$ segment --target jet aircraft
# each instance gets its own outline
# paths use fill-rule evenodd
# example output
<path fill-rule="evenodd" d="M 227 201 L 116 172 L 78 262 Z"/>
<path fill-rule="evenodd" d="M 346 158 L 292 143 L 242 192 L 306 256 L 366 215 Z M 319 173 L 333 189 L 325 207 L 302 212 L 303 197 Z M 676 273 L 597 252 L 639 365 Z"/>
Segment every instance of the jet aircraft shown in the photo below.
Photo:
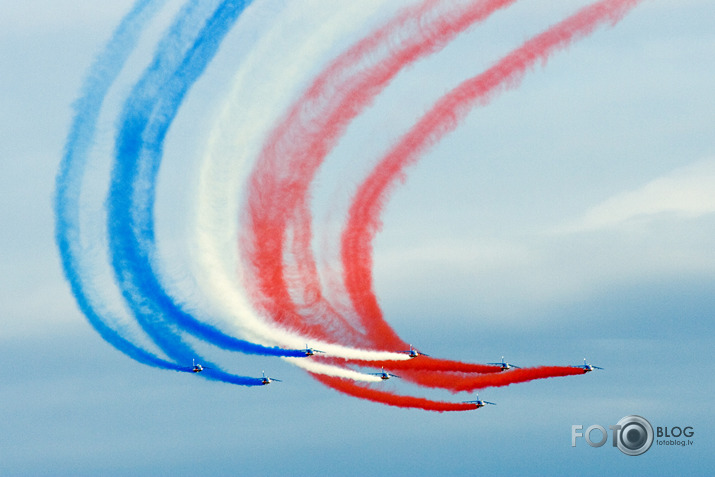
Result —
<path fill-rule="evenodd" d="M 572 367 L 584 369 L 584 373 L 590 372 L 594 370 L 595 369 L 600 369 L 602 370 L 603 368 L 589 364 L 587 363 L 585 357 L 584 360 L 584 364 L 582 365 L 576 365 L 572 366 Z"/>
<path fill-rule="evenodd" d="M 274 381 L 277 382 L 281 382 L 281 380 L 275 378 L 267 377 L 266 376 L 264 371 L 262 374 L 262 385 L 267 385 Z"/>
<path fill-rule="evenodd" d="M 468 401 L 463 401 L 463 403 L 474 404 L 476 405 L 478 409 L 485 406 L 487 404 L 492 405 L 496 405 L 496 403 L 480 400 L 478 395 L 477 393 L 477 398 L 476 400 Z"/>
<path fill-rule="evenodd" d="M 185 367 L 181 368 L 182 370 L 194 373 L 199 373 L 206 369 L 211 369 L 208 367 L 206 367 L 200 364 L 195 362 L 195 358 L 193 361 L 192 359 L 192 366 L 190 367 Z"/>
<path fill-rule="evenodd" d="M 316 353 L 325 353 L 325 351 L 323 351 L 316 349 L 308 347 L 307 343 L 304 352 L 305 352 L 305 356 L 312 356 Z"/>
<path fill-rule="evenodd" d="M 417 350 L 410 345 L 410 349 L 407 351 L 401 351 L 402 353 L 406 353 L 408 354 L 410 358 L 415 358 L 419 356 L 431 356 L 429 355 L 421 352 Z"/>
<path fill-rule="evenodd" d="M 383 380 L 387 380 L 391 378 L 392 377 L 400 378 L 401 377 L 396 375 L 385 371 L 382 367 L 382 371 L 378 373 L 367 373 L 369 374 L 378 376 Z"/>
<path fill-rule="evenodd" d="M 489 365 L 499 366 L 501 367 L 501 371 L 504 371 L 512 368 L 521 369 L 521 368 L 512 364 L 505 362 L 504 356 L 502 356 L 502 358 L 501 362 L 495 363 L 486 363 Z"/>

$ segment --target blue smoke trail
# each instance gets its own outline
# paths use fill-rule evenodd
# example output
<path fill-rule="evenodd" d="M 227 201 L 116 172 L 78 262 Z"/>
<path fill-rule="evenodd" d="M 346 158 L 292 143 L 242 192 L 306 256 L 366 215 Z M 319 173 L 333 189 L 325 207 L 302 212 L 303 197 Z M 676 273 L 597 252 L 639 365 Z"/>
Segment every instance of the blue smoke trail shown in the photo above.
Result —
<path fill-rule="evenodd" d="M 203 58 L 191 54 L 204 42 L 215 44 L 214 51 L 242 9 L 228 8 L 234 6 L 227 2 L 221 3 L 203 27 L 204 14 L 200 4 L 190 2 L 182 10 L 167 34 L 159 45 L 155 58 L 126 101 L 120 122 L 120 131 L 116 147 L 116 158 L 113 171 L 108 202 L 108 230 L 111 260 L 119 286 L 126 301 L 140 325 L 161 349 L 174 360 L 186 362 L 198 354 L 184 340 L 180 331 L 166 316 L 163 305 L 154 295 L 154 278 L 138 272 L 130 265 L 142 261 L 142 249 L 136 241 L 133 230 L 134 216 L 131 209 L 132 185 L 130 178 L 135 167 L 153 166 L 141 161 L 139 153 L 142 149 L 142 132 L 152 112 L 152 103 L 163 96 L 163 85 L 175 85 L 166 90 L 173 91 L 181 79 L 176 73 L 184 65 L 192 65 L 192 58 L 198 58 L 196 77 L 200 75 L 213 53 Z M 245 385 L 260 385 L 260 379 L 237 376 L 226 373 L 213 363 L 208 363 L 209 371 L 205 372 L 204 377 Z M 146 192 L 154 188 L 149 184 L 141 184 L 137 189 Z M 184 89 L 188 89 L 190 78 L 186 78 Z M 223 16 L 232 11 L 234 15 Z M 215 25 L 223 27 L 217 31 Z"/>
<path fill-rule="evenodd" d="M 91 285 L 84 280 L 88 273 L 80 241 L 81 234 L 79 213 L 81 184 L 85 172 L 88 154 L 95 134 L 96 122 L 107 92 L 118 76 L 146 24 L 162 5 L 165 0 L 139 0 L 124 18 L 92 65 L 84 82 L 81 95 L 74 105 L 75 113 L 57 175 L 54 203 L 55 209 L 55 235 L 64 271 L 80 309 L 100 336 L 121 352 L 141 363 L 156 367 L 178 370 L 180 367 L 133 343 L 111 326 L 107 322 L 117 323 L 119 319 L 99 310 L 101 299 Z"/>
<path fill-rule="evenodd" d="M 182 46 L 173 38 L 167 38 L 167 46 L 159 49 L 160 53 L 134 88 L 127 101 L 121 118 L 109 205 L 109 230 L 116 274 L 126 298 L 143 322 L 154 329 L 149 333 L 169 346 L 175 342 L 176 333 L 172 331 L 172 323 L 195 335 L 224 349 L 262 355 L 304 357 L 305 351 L 262 346 L 227 335 L 216 328 L 197 319 L 180 308 L 161 285 L 154 262 L 155 242 L 153 213 L 157 175 L 162 158 L 163 140 L 188 91 L 215 55 L 220 44 L 240 14 L 252 1 L 233 1 L 225 0 L 208 20 L 193 44 L 182 56 L 177 52 Z M 169 337 L 168 341 L 161 337 L 164 333 Z"/>
<path fill-rule="evenodd" d="M 188 370 L 187 366 L 179 365 L 163 359 L 132 341 L 115 327 L 122 320 L 102 309 L 102 299 L 87 278 L 91 271 L 81 244 L 80 207 L 80 194 L 90 151 L 96 131 L 96 124 L 107 93 L 126 63 L 128 57 L 135 48 L 138 38 L 150 20 L 162 6 L 165 0 L 139 0 L 126 15 L 92 65 L 84 81 L 82 93 L 74 105 L 75 112 L 56 180 L 56 188 L 54 201 L 56 220 L 56 239 L 65 274 L 79 307 L 95 330 L 109 343 L 128 356 L 141 363 L 157 367 L 176 370 Z M 245 385 L 261 385 L 261 379 L 240 377 L 217 371 L 212 368 L 201 374 L 207 377 Z M 178 17 L 177 26 L 187 26 L 192 20 L 186 13 L 186 7 Z M 173 356 L 188 363 L 188 355 L 196 356 L 189 348 L 184 348 L 182 353 Z M 209 22 L 221 22 L 221 15 L 214 15 Z M 232 22 L 226 22 L 226 32 Z M 194 52 L 203 53 L 195 48 Z"/>
<path fill-rule="evenodd" d="M 224 348 L 263 355 L 286 356 L 306 356 L 302 350 L 288 350 L 260 346 L 224 334 L 214 327 L 201 322 L 181 309 L 162 287 L 152 266 L 155 255 L 155 242 L 153 212 L 155 197 L 156 179 L 161 161 L 164 138 L 188 90 L 201 75 L 210 61 L 215 55 L 223 39 L 250 1 L 224 0 L 202 28 L 189 48 L 182 55 L 187 30 L 194 22 L 179 22 L 162 43 L 154 60 L 126 101 L 121 118 L 108 205 L 108 230 L 113 267 L 123 295 L 143 328 L 166 353 L 176 359 L 185 359 L 196 354 L 182 339 L 181 328 Z M 237 377 L 214 371 L 206 376 L 236 382 Z M 188 11 L 184 18 L 191 18 Z"/>

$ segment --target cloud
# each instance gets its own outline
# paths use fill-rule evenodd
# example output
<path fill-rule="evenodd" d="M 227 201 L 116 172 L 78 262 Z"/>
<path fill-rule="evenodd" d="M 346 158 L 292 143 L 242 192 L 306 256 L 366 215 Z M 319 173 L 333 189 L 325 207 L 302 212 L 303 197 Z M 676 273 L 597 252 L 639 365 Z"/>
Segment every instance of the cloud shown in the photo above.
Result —
<path fill-rule="evenodd" d="M 579 218 L 556 229 L 556 233 L 574 233 L 619 227 L 634 221 L 646 221 L 665 216 L 669 217 L 691 219 L 715 212 L 715 159 L 705 159 L 674 170 L 668 174 L 658 178 L 637 189 L 616 195 L 593 207 Z"/>
<path fill-rule="evenodd" d="M 74 28 L 93 29 L 109 28 L 118 16 L 128 10 L 130 2 L 101 2 L 66 0 L 38 0 L 31 2 L 7 2 L 3 6 L 3 14 L 0 18 L 0 35 L 5 36 L 9 34 L 40 34 L 49 32 L 53 33 L 70 30 Z"/>

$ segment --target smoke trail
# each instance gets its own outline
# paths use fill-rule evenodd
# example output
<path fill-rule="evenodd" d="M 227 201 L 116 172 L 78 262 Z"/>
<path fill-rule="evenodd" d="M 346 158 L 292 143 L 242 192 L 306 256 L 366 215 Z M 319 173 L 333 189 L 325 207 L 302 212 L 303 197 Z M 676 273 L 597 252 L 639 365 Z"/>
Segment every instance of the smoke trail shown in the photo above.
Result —
<path fill-rule="evenodd" d="M 260 150 L 260 143 L 272 123 L 293 95 L 293 90 L 303 82 L 313 64 L 323 58 L 338 36 L 359 27 L 385 0 L 374 0 L 351 4 L 342 4 L 337 8 L 328 8 L 321 2 L 288 3 L 281 15 L 273 16 L 271 23 L 242 64 L 234 82 L 234 91 L 216 125 L 225 129 L 220 136 L 215 127 L 209 142 L 209 150 L 202 163 L 196 213 L 196 246 L 192 248 L 197 267 L 196 275 L 203 292 L 216 308 L 215 313 L 232 322 L 242 333 L 260 341 L 296 347 L 308 342 L 321 349 L 342 354 L 355 352 L 343 347 L 318 341 L 315 336 L 299 336 L 265 322 L 248 302 L 243 286 L 236 242 L 238 223 L 238 205 L 235 191 L 240 190 L 248 163 Z M 310 27 L 296 28 L 305 12 L 309 11 Z M 266 62 L 265 57 L 270 57 L 272 61 Z"/>
<path fill-rule="evenodd" d="M 393 148 L 380 162 L 359 189 L 350 208 L 348 222 L 342 236 L 341 252 L 346 288 L 357 311 L 367 323 L 374 321 L 372 337 L 378 345 L 389 346 L 393 336 L 381 334 L 385 326 L 372 284 L 372 242 L 380 226 L 380 214 L 398 179 L 403 177 L 405 167 L 414 164 L 428 148 L 440 140 L 449 132 L 456 128 L 459 122 L 474 107 L 486 104 L 498 91 L 515 87 L 527 69 L 540 60 L 544 63 L 552 53 L 568 46 L 571 42 L 588 34 L 601 24 L 608 22 L 614 24 L 637 4 L 639 0 L 606 0 L 586 7 L 567 19 L 528 41 L 483 73 L 466 81 L 439 100 Z M 519 375 L 509 373 L 513 378 Z"/>
<path fill-rule="evenodd" d="M 186 360 L 197 354 L 183 339 L 177 324 L 205 339 L 226 348 L 259 354 L 304 356 L 299 350 L 286 351 L 278 348 L 268 348 L 231 337 L 206 324 L 201 323 L 178 307 L 161 286 L 152 267 L 155 251 L 153 212 L 155 197 L 156 177 L 160 163 L 164 137 L 189 88 L 202 73 L 215 54 L 223 38 L 249 2 L 223 1 L 196 34 L 192 32 L 202 12 L 191 5 L 179 19 L 160 46 L 156 57 L 127 100 L 121 118 L 108 205 L 108 229 L 113 266 L 122 293 L 140 324 L 162 349 L 176 360 Z M 222 379 L 236 384 L 259 385 L 260 379 L 239 377 L 220 372 L 218 366 L 208 363 L 213 372 L 205 374 L 208 378 Z M 196 38 L 186 46 L 186 37 L 193 38 Z"/>
<path fill-rule="evenodd" d="M 323 313 L 332 309 L 323 301 L 310 247 L 311 233 L 307 200 L 308 188 L 318 168 L 352 119 L 368 106 L 374 97 L 408 64 L 441 48 L 465 28 L 512 2 L 508 1 L 474 2 L 449 8 L 450 2 L 426 1 L 417 7 L 404 10 L 394 19 L 339 57 L 316 79 L 308 90 L 284 117 L 268 139 L 248 184 L 248 202 L 244 210 L 246 231 L 241 242 L 249 269 L 249 285 L 255 305 L 277 323 L 310 335 L 339 341 L 351 340 L 362 346 L 376 347 L 372 341 L 351 333 L 349 327 L 328 332 L 324 323 L 329 322 L 334 327 L 338 316 L 334 312 L 327 321 Z M 300 310 L 290 291 L 302 288 L 305 295 L 311 295 L 312 311 Z M 295 274 L 299 279 L 289 281 L 283 257 L 292 250 L 295 263 L 302 265 Z M 407 347 L 386 324 L 381 332 L 390 336 L 393 347 Z"/>
<path fill-rule="evenodd" d="M 289 232 L 299 230 L 297 242 L 304 244 L 305 255 L 300 255 L 300 246 L 292 249 L 297 261 L 311 260 L 309 223 L 299 211 L 307 208 L 307 188 L 316 169 L 332 146 L 331 142 L 342 132 L 341 126 L 357 114 L 361 104 L 359 95 L 373 85 L 359 82 L 369 74 L 363 72 L 354 82 L 363 88 L 360 92 L 344 87 L 331 89 L 320 84 L 332 78 L 327 74 L 321 77 L 291 112 L 266 147 L 252 182 L 247 213 L 250 233 L 248 255 L 258 284 L 254 291 L 255 300 L 275 319 L 293 326 L 302 326 L 300 314 L 289 291 L 292 283 L 286 277 L 284 254 L 291 239 Z M 601 2 L 582 11 L 536 38 L 509 56 L 498 66 L 506 70 L 500 75 L 491 74 L 494 69 L 479 77 L 492 76 L 492 90 L 506 82 L 513 85 L 527 67 L 537 59 L 545 60 L 551 52 L 588 33 L 602 21 L 610 20 L 614 23 L 636 2 Z M 384 321 L 372 291 L 369 258 L 371 240 L 377 228 L 377 216 L 373 213 L 371 221 L 354 235 L 369 245 L 357 251 L 363 253 L 363 260 L 359 262 L 352 258 L 354 244 L 344 239 L 343 256 L 347 288 L 374 347 L 405 346 Z M 426 148 L 419 144 L 431 145 L 456 126 L 457 122 L 473 107 L 462 88 L 457 88 L 457 95 L 449 95 L 437 105 L 445 103 L 453 108 L 443 108 L 441 118 L 435 121 L 435 116 L 427 115 L 402 144 L 408 149 L 414 149 L 414 158 Z M 338 112 L 332 115 L 329 108 L 320 109 L 323 89 L 348 92 L 331 103 Z M 307 269 L 310 286 L 315 287 L 318 281 L 310 267 L 304 267 L 301 277 L 305 282 Z M 472 95 L 485 102 L 487 89 L 483 92 L 478 91 Z M 513 376 L 491 380 L 500 383 L 517 378 Z M 528 370 L 533 376 L 544 375 L 542 370 Z M 288 166 L 278 163 L 290 153 Z M 363 273 L 354 273 L 356 264 L 361 264 Z M 326 333 L 324 329 L 314 326 L 310 331 Z M 314 110 L 320 113 L 303 118 Z M 555 368 L 547 368 L 556 373 L 563 373 Z M 296 167 L 290 166 L 292 160 Z"/>
<path fill-rule="evenodd" d="M 209 18 L 187 50 L 181 55 L 185 43 L 182 39 L 190 34 L 196 13 L 188 12 L 165 40 L 157 57 L 127 99 L 122 117 L 109 202 L 109 231 L 113 255 L 113 264 L 123 292 L 138 319 L 154 338 L 171 347 L 181 342 L 180 336 L 171 330 L 172 322 L 203 339 L 226 349 L 256 354 L 279 356 L 305 356 L 301 351 L 265 347 L 229 336 L 212 326 L 200 321 L 181 309 L 160 284 L 152 259 L 155 255 L 155 244 L 153 212 L 157 174 L 161 163 L 164 137 L 189 89 L 203 72 L 225 36 L 246 6 L 252 2 L 223 1 Z M 165 333 L 169 339 L 162 338 Z"/>
<path fill-rule="evenodd" d="M 351 364 L 362 366 L 384 367 L 390 369 L 404 370 L 417 369 L 425 371 L 449 371 L 465 373 L 500 373 L 502 369 L 498 366 L 470 363 L 434 358 L 422 355 L 417 359 L 410 359 L 402 361 L 380 361 L 372 362 L 356 360 L 351 360 Z"/>
<path fill-rule="evenodd" d="M 104 308 L 102 297 L 92 282 L 91 263 L 85 258 L 86 252 L 82 246 L 81 238 L 83 234 L 80 221 L 80 193 L 89 153 L 95 136 L 96 122 L 108 91 L 118 76 L 144 27 L 162 5 L 165 0 L 138 0 L 121 22 L 90 68 L 83 85 L 81 94 L 74 106 L 75 113 L 57 175 L 54 201 L 55 215 L 55 236 L 65 274 L 80 309 L 103 339 L 120 351 L 139 362 L 152 366 L 178 370 L 178 366 L 139 346 L 118 330 L 116 324 L 121 320 Z"/>
<path fill-rule="evenodd" d="M 607 0 L 589 6 L 543 33 L 531 39 L 483 73 L 463 83 L 446 95 L 425 115 L 418 122 L 378 164 L 356 194 L 349 212 L 349 220 L 342 237 L 341 253 L 343 261 L 346 287 L 357 310 L 366 322 L 375 321 L 373 328 L 378 333 L 384 328 L 381 312 L 372 286 L 372 242 L 380 226 L 380 214 L 397 180 L 403 177 L 404 168 L 415 163 L 427 149 L 436 143 L 445 135 L 456 128 L 460 120 L 475 106 L 486 104 L 499 89 L 515 88 L 528 67 L 540 60 L 545 63 L 549 55 L 560 49 L 567 47 L 572 41 L 589 33 L 601 23 L 609 21 L 614 24 L 631 8 L 637 4 L 639 0 Z M 389 344 L 381 334 L 378 342 Z"/>
<path fill-rule="evenodd" d="M 372 291 L 371 242 L 378 229 L 379 213 L 401 171 L 450 131 L 476 105 L 487 103 L 495 92 L 515 85 L 530 65 L 589 32 L 601 21 L 617 22 L 636 1 L 602 1 L 562 23 L 529 42 L 537 52 L 517 50 L 505 58 L 501 71 L 483 73 L 482 84 L 457 88 L 458 94 L 447 95 L 407 136 L 422 127 L 423 138 L 383 170 L 379 166 L 367 181 L 378 175 L 364 197 L 360 188 L 346 231 L 355 226 L 356 254 L 342 255 L 346 287 L 357 314 L 338 312 L 324 296 L 311 248 L 312 235 L 308 191 L 316 171 L 350 123 L 404 66 L 441 48 L 467 26 L 514 1 L 474 1 L 456 6 L 443 0 L 427 0 L 418 7 L 403 11 L 397 18 L 333 62 L 274 131 L 250 180 L 246 221 L 250 242 L 244 252 L 252 277 L 262 279 L 250 288 L 254 301 L 275 323 L 302 334 L 298 337 L 278 328 L 270 341 L 282 344 L 309 336 L 351 345 L 353 349 L 331 343 L 322 344 L 354 360 L 379 360 L 364 365 L 375 366 L 387 359 L 417 384 L 462 391 L 557 375 L 580 374 L 582 370 L 571 368 L 537 368 L 477 377 L 466 374 L 494 372 L 496 367 L 424 358 L 410 360 L 406 355 L 372 350 L 408 347 L 385 322 Z M 217 346 L 260 354 L 303 356 L 303 350 L 285 350 L 258 345 L 232 337 L 186 313 L 162 286 L 157 264 L 153 214 L 157 177 L 162 157 L 164 139 L 189 89 L 203 72 L 239 15 L 251 1 L 225 0 L 217 4 L 186 4 L 159 46 L 153 61 L 126 101 L 120 119 L 108 206 L 108 230 L 113 267 L 123 295 L 141 327 L 171 359 L 184 362 L 197 354 L 184 340 L 186 331 Z M 55 205 L 57 240 L 66 274 L 81 309 L 103 338 L 139 362 L 172 369 L 184 369 L 153 354 L 119 331 L 119 319 L 106 312 L 96 286 L 87 281 L 92 263 L 82 256 L 79 212 L 81 182 L 98 115 L 106 95 L 156 3 L 139 1 L 112 38 L 85 84 L 58 175 Z M 349 369 L 346 362 L 330 360 L 298 363 L 341 392 L 392 405 L 441 411 L 475 409 L 474 405 L 454 404 L 376 391 L 341 379 L 375 381 L 374 377 Z M 261 384 L 260 379 L 229 375 L 210 363 L 205 377 L 246 385 Z"/>
<path fill-rule="evenodd" d="M 290 362 L 296 366 L 302 368 L 311 373 L 353 380 L 354 381 L 373 382 L 375 383 L 383 381 L 379 376 L 372 374 L 366 374 L 339 366 L 334 366 L 310 360 L 306 360 L 302 359 L 298 360 L 293 358 L 285 358 L 286 361 Z M 330 360 L 334 362 L 336 360 Z"/>
<path fill-rule="evenodd" d="M 584 374 L 584 369 L 565 366 L 545 366 L 532 368 L 515 369 L 505 372 L 475 376 L 453 373 L 422 373 L 414 371 L 401 372 L 401 377 L 408 379 L 416 384 L 426 387 L 446 389 L 455 392 L 468 392 L 489 387 L 498 387 L 540 379 L 570 376 Z"/>
<path fill-rule="evenodd" d="M 348 380 L 326 376 L 319 374 L 311 374 L 314 378 L 325 385 L 330 387 L 342 393 L 352 396 L 380 403 L 403 408 L 413 408 L 431 411 L 443 412 L 448 411 L 465 411 L 478 409 L 475 404 L 467 403 L 454 403 L 430 400 L 425 398 L 398 395 L 383 391 L 376 390 L 356 383 Z"/>

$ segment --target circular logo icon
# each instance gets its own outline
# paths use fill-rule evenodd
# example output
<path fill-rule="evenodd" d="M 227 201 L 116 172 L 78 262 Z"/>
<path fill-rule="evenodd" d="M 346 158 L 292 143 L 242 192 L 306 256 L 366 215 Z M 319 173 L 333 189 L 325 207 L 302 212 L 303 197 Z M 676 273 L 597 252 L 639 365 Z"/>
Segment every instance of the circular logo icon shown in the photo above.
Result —
<path fill-rule="evenodd" d="M 621 419 L 618 423 L 621 427 L 618 433 L 617 446 L 625 455 L 636 456 L 644 453 L 652 446 L 654 435 L 652 426 L 645 418 L 635 415 L 630 415 Z"/>

